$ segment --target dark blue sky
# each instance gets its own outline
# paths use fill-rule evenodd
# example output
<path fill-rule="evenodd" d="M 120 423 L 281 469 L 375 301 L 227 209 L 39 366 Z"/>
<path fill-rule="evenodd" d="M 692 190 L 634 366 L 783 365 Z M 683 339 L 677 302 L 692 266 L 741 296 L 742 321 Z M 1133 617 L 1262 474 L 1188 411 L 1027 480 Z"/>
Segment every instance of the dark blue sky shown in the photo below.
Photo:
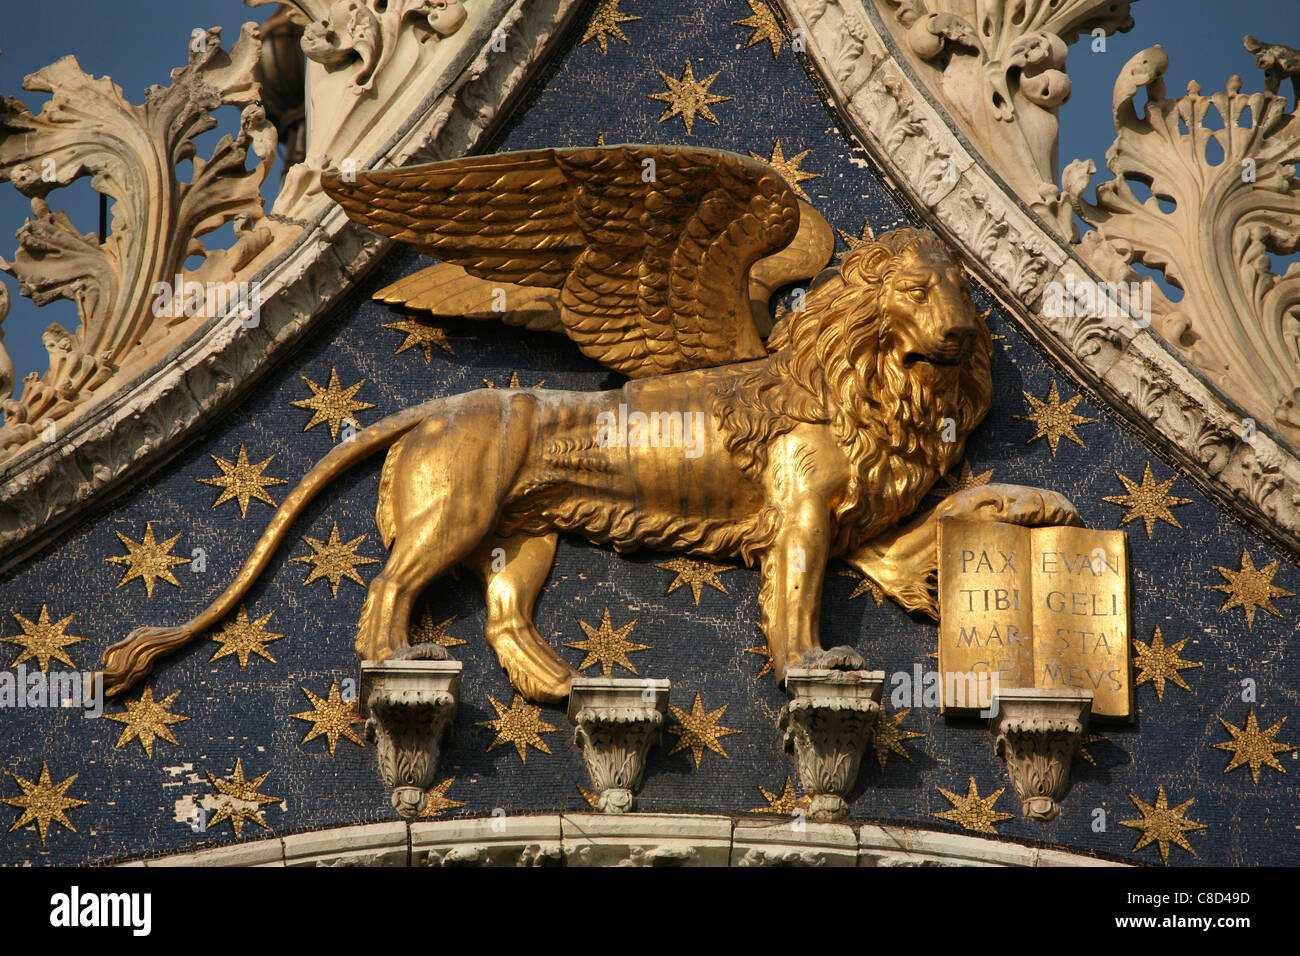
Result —
<path fill-rule="evenodd" d="M 0 95 L 15 96 L 36 112 L 47 97 L 21 90 L 23 77 L 71 52 L 91 75 L 111 75 L 133 103 L 140 103 L 146 86 L 167 83 L 170 70 L 184 63 L 191 30 L 221 25 L 224 46 L 233 43 L 244 21 L 265 19 L 271 8 L 248 9 L 236 0 L 190 0 L 162 3 L 151 0 L 0 0 Z M 1104 155 L 1113 138 L 1109 106 L 1114 78 L 1128 58 L 1143 48 L 1159 42 L 1172 61 L 1166 79 L 1171 94 L 1181 93 L 1190 79 L 1196 78 L 1207 92 L 1221 89 L 1230 74 L 1242 75 L 1246 90 L 1262 89 L 1262 78 L 1240 41 L 1248 32 L 1266 41 L 1300 46 L 1300 4 L 1287 0 L 1141 0 L 1132 5 L 1136 27 L 1127 34 L 1109 37 L 1105 53 L 1093 53 L 1083 41 L 1071 48 L 1068 66 L 1075 94 L 1061 110 L 1060 165 L 1078 157 L 1091 157 L 1104 172 Z M 62 300 L 40 310 L 17 294 L 17 283 L 7 275 L 0 278 L 9 288 L 13 309 L 4 324 L 4 341 L 21 377 L 29 371 L 43 372 L 48 364 L 39 338 L 52 321 L 74 330 L 79 321 L 73 304 Z M 97 229 L 98 205 L 85 179 L 70 188 L 54 192 L 51 206 L 66 210 L 83 232 Z M 28 200 L 3 183 L 0 196 L 0 256 L 12 257 L 17 243 L 9 238 L 28 214 Z M 732 20 L 749 13 L 743 0 L 703 0 L 703 5 Z M 219 136 L 233 127 L 233 109 L 221 128 L 200 139 L 200 155 L 206 155 Z M 625 0 L 623 7 L 632 14 L 646 0 Z M 267 185 L 278 184 L 278 169 Z"/>

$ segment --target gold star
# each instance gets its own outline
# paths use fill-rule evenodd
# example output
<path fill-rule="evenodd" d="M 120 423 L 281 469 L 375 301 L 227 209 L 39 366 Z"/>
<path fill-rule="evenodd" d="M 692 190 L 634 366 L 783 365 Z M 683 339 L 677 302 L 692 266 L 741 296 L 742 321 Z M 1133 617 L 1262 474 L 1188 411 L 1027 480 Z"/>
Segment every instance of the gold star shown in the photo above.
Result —
<path fill-rule="evenodd" d="M 517 370 L 512 370 L 508 383 L 505 388 L 522 388 Z M 486 388 L 494 389 L 502 387 L 486 378 L 482 379 Z M 542 379 L 534 385 L 527 387 L 534 388 L 540 388 L 544 386 L 546 380 Z"/>
<path fill-rule="evenodd" d="M 761 670 L 757 674 L 755 679 L 758 679 L 773 671 L 773 665 L 770 650 L 765 643 L 764 645 L 750 648 L 745 648 L 744 652 L 758 655 L 765 658 L 764 664 Z"/>
<path fill-rule="evenodd" d="M 695 80 L 692 64 L 688 58 L 681 79 L 675 79 L 657 70 L 668 89 L 665 93 L 649 94 L 649 98 L 663 101 L 670 104 L 659 119 L 659 124 L 677 115 L 682 116 L 686 129 L 687 135 L 691 135 L 696 114 L 718 125 L 719 121 L 709 108 L 710 104 L 728 101 L 733 98 L 708 93 L 709 88 L 721 71 L 716 72 L 701 82 Z"/>
<path fill-rule="evenodd" d="M 1108 741 L 1108 736 L 1097 734 L 1086 734 L 1083 738 L 1077 751 L 1077 756 L 1095 767 L 1097 765 L 1096 760 L 1087 748 L 1090 744 Z"/>
<path fill-rule="evenodd" d="M 256 621 L 250 621 L 245 607 L 241 606 L 235 620 L 227 623 L 219 634 L 213 636 L 213 640 L 222 645 L 209 660 L 211 662 L 232 654 L 236 655 L 241 669 L 246 667 L 251 653 L 255 653 L 271 662 L 276 662 L 266 649 L 265 644 L 284 637 L 285 635 L 266 631 L 265 626 L 275 612 L 271 612 Z"/>
<path fill-rule="evenodd" d="M 54 659 L 75 668 L 74 664 L 63 648 L 74 643 L 81 642 L 86 638 L 65 634 L 64 631 L 75 615 L 70 614 L 56 623 L 50 621 L 46 604 L 42 604 L 37 621 L 32 622 L 16 612 L 11 612 L 23 631 L 22 635 L 0 639 L 6 642 L 18 645 L 23 649 L 10 666 L 15 666 L 32 657 L 38 658 L 42 673 L 48 672 L 49 660 Z"/>
<path fill-rule="evenodd" d="M 321 577 L 329 580 L 333 596 L 337 597 L 339 583 L 345 577 L 365 587 L 365 583 L 356 572 L 356 565 L 378 563 L 376 559 L 356 554 L 356 549 L 365 538 L 365 533 L 344 544 L 340 539 L 336 521 L 334 522 L 328 541 L 324 542 L 304 535 L 302 540 L 314 550 L 314 554 L 292 558 L 294 562 L 309 563 L 314 565 L 304 583 L 305 587 Z"/>
<path fill-rule="evenodd" d="M 235 767 L 231 777 L 216 779 L 211 772 L 207 772 L 210 783 L 219 793 L 231 798 L 222 802 L 208 822 L 208 829 L 215 828 L 222 820 L 230 819 L 237 838 L 242 837 L 242 826 L 245 821 L 252 821 L 267 829 L 271 829 L 262 818 L 260 808 L 264 804 L 282 802 L 281 798 L 272 797 L 261 793 L 260 788 L 272 771 L 268 771 L 250 782 L 245 779 L 241 758 L 237 758 Z"/>
<path fill-rule="evenodd" d="M 622 0 L 601 0 L 588 25 L 579 45 L 584 45 L 594 39 L 603 55 L 607 54 L 607 34 L 630 45 L 630 41 L 621 29 L 620 24 L 641 20 L 641 17 L 625 14 L 618 8 Z"/>
<path fill-rule="evenodd" d="M 1196 856 L 1195 852 L 1184 836 L 1185 832 L 1208 828 L 1206 825 L 1187 820 L 1183 815 L 1195 799 L 1190 799 L 1177 807 L 1169 809 L 1164 787 L 1160 785 L 1154 807 L 1146 804 L 1131 793 L 1129 797 L 1143 815 L 1143 820 L 1120 821 L 1121 825 L 1143 830 L 1142 834 L 1133 849 L 1134 853 L 1153 842 L 1157 842 L 1163 862 L 1167 865 L 1170 842 L 1174 843 Z"/>
<path fill-rule="evenodd" d="M 1193 662 L 1181 659 L 1180 652 L 1187 642 L 1188 638 L 1166 647 L 1160 628 L 1156 625 L 1150 645 L 1134 638 L 1135 654 L 1134 663 L 1140 670 L 1135 682 L 1135 687 L 1151 679 L 1156 689 L 1159 700 L 1163 700 L 1166 680 L 1170 680 L 1190 693 L 1190 688 L 1177 672 L 1182 669 L 1198 668 L 1204 665 L 1200 662 Z"/>
<path fill-rule="evenodd" d="M 337 440 L 339 428 L 345 419 L 359 425 L 353 414 L 357 411 L 375 407 L 373 403 L 354 401 L 354 396 L 365 383 L 366 378 L 345 389 L 340 386 L 336 368 L 332 368 L 328 385 L 323 388 L 306 376 L 301 376 L 313 392 L 312 398 L 289 402 L 294 406 L 313 410 L 313 416 L 304 427 L 304 432 L 323 422 L 329 423 L 332 440 Z"/>
<path fill-rule="evenodd" d="M 255 498 L 275 507 L 275 503 L 264 490 L 266 486 L 287 484 L 286 480 L 263 475 L 263 471 L 273 459 L 273 455 L 255 465 L 249 462 L 244 445 L 241 443 L 235 464 L 213 455 L 209 455 L 224 474 L 216 477 L 196 479 L 201 483 L 217 486 L 224 489 L 211 507 L 215 508 L 228 501 L 237 500 L 242 517 L 246 517 L 247 509 L 251 499 Z"/>
<path fill-rule="evenodd" d="M 702 707 L 701 695 L 697 691 L 690 714 L 674 705 L 668 705 L 681 724 L 669 728 L 669 732 L 679 736 L 679 740 L 670 751 L 669 755 L 688 749 L 693 753 L 696 769 L 700 767 L 702 757 L 706 749 L 715 752 L 726 759 L 730 759 L 719 742 L 721 737 L 742 732 L 737 729 L 729 728 L 716 724 L 729 705 L 725 704 L 713 711 L 707 712 Z"/>
<path fill-rule="evenodd" d="M 431 613 L 426 609 L 420 623 L 411 627 L 408 636 L 408 642 L 412 645 L 424 643 L 432 643 L 444 647 L 448 647 L 466 644 L 465 640 L 457 638 L 447 633 L 450 625 L 457 619 L 453 616 L 436 625 L 432 621 Z"/>
<path fill-rule="evenodd" d="M 770 7 L 762 0 L 747 0 L 753 15 L 741 20 L 733 21 L 733 25 L 740 25 L 748 27 L 753 31 L 745 46 L 746 49 L 766 40 L 770 43 L 775 61 L 778 57 L 783 39 L 782 31 Z"/>
<path fill-rule="evenodd" d="M 514 745 L 522 763 L 526 763 L 526 748 L 530 745 L 549 755 L 551 751 L 539 734 L 557 731 L 556 727 L 540 719 L 541 707 L 527 704 L 519 694 L 515 694 L 511 706 L 507 708 L 489 695 L 489 701 L 498 715 L 496 719 L 481 722 L 477 725 L 495 730 L 498 734 L 488 748 L 488 752 L 503 744 L 510 743 Z"/>
<path fill-rule="evenodd" d="M 327 698 L 321 698 L 305 687 L 301 688 L 314 710 L 290 715 L 296 719 L 312 722 L 313 726 L 300 743 L 304 744 L 322 735 L 327 738 L 330 757 L 334 756 L 337 743 L 340 737 L 345 737 L 360 746 L 364 745 L 353 729 L 353 725 L 362 721 L 356 710 L 355 700 L 342 701 L 337 682 L 335 678 Z"/>
<path fill-rule="evenodd" d="M 399 322 L 385 324 L 381 327 L 406 333 L 406 338 L 393 355 L 399 354 L 417 345 L 422 348 L 427 365 L 431 363 L 432 347 L 436 345 L 450 355 L 455 354 L 447 341 L 445 330 L 439 327 L 425 324 L 412 319 L 406 319 Z"/>
<path fill-rule="evenodd" d="M 936 817 L 960 824 L 965 829 L 988 833 L 996 833 L 995 824 L 1013 818 L 1013 814 L 993 810 L 994 805 L 1006 788 L 1001 788 L 988 796 L 980 798 L 973 775 L 969 780 L 968 793 L 963 797 L 939 787 L 935 788 L 953 805 L 952 809 L 931 813 Z"/>
<path fill-rule="evenodd" d="M 683 558 L 678 558 L 667 562 L 657 563 L 656 567 L 676 573 L 677 577 L 669 584 L 666 594 L 670 594 L 685 584 L 689 584 L 693 594 L 695 606 L 699 605 L 702 587 L 706 584 L 725 594 L 729 593 L 716 575 L 735 569 L 731 567 Z"/>
<path fill-rule="evenodd" d="M 180 694 L 179 690 L 160 701 L 154 701 L 151 687 L 145 686 L 138 700 L 124 700 L 125 712 L 105 714 L 106 718 L 125 725 L 114 749 L 119 749 L 133 739 L 138 739 L 147 755 L 152 758 L 154 738 L 158 737 L 172 744 L 179 744 L 168 725 L 191 719 L 187 716 L 170 713 L 168 709 Z"/>
<path fill-rule="evenodd" d="M 1168 494 L 1176 476 L 1164 482 L 1156 482 L 1152 475 L 1149 461 L 1145 465 L 1140 486 L 1122 473 L 1114 472 L 1126 488 L 1128 494 L 1102 497 L 1104 501 L 1129 508 L 1129 512 L 1120 520 L 1122 525 L 1141 517 L 1144 521 L 1149 540 L 1157 520 L 1162 520 L 1178 528 L 1182 527 L 1171 513 L 1170 508 L 1191 503 L 1191 500 Z"/>
<path fill-rule="evenodd" d="M 612 628 L 609 611 L 606 607 L 599 629 L 593 628 L 582 620 L 577 621 L 588 638 L 577 642 L 567 642 L 565 646 L 585 651 L 587 655 L 577 669 L 581 671 L 596 663 L 600 664 L 603 676 L 609 676 L 615 663 L 634 674 L 638 673 L 627 657 L 630 652 L 649 649 L 648 645 L 627 641 L 626 638 L 636 624 L 636 619 L 616 630 Z"/>
<path fill-rule="evenodd" d="M 151 597 L 156 580 L 161 579 L 179 588 L 180 584 L 171 571 L 172 566 L 188 563 L 191 559 L 172 556 L 169 552 L 181 535 L 177 535 L 161 543 L 157 542 L 152 531 L 151 522 L 147 522 L 145 535 L 140 542 L 133 541 L 120 532 L 115 532 L 130 554 L 107 557 L 106 562 L 124 565 L 127 569 L 118 583 L 119 588 L 136 578 L 142 579 L 146 588 L 147 596 Z"/>
<path fill-rule="evenodd" d="M 464 802 L 456 801 L 446 796 L 448 790 L 455 779 L 454 775 L 431 788 L 426 792 L 427 801 L 425 807 L 419 812 L 419 817 L 432 817 L 447 810 L 467 806 Z"/>
<path fill-rule="evenodd" d="M 1266 765 L 1282 773 L 1287 772 L 1273 754 L 1297 750 L 1295 746 L 1278 743 L 1273 739 L 1286 721 L 1286 716 L 1266 730 L 1260 731 L 1253 706 L 1248 711 L 1245 729 L 1236 727 L 1222 718 L 1218 718 L 1233 739 L 1229 741 L 1212 744 L 1214 748 L 1232 752 L 1233 756 L 1223 772 L 1226 773 L 1240 766 L 1249 766 L 1253 783 L 1258 786 L 1260 769 Z"/>
<path fill-rule="evenodd" d="M 885 770 L 889 751 L 899 755 L 910 761 L 911 757 L 903 744 L 904 740 L 925 737 L 925 734 L 911 731 L 900 726 L 912 709 L 906 708 L 891 714 L 881 710 L 873 738 L 873 747 L 881 769 Z"/>
<path fill-rule="evenodd" d="M 1041 437 L 1047 438 L 1053 456 L 1056 455 L 1060 439 L 1064 436 L 1082 447 L 1086 447 L 1074 431 L 1074 426 L 1095 422 L 1099 420 L 1074 414 L 1073 410 L 1083 396 L 1078 395 L 1061 404 L 1057 384 L 1054 379 L 1051 384 L 1046 402 L 1041 401 L 1027 392 L 1022 392 L 1034 410 L 1028 415 L 1016 415 L 1012 417 L 1033 422 L 1038 430 L 1026 443 L 1031 443 Z"/>
<path fill-rule="evenodd" d="M 751 151 L 750 156 L 767 164 L 779 174 L 797 195 L 806 202 L 812 201 L 799 183 L 814 178 L 820 178 L 820 174 L 814 174 L 804 171 L 799 168 L 804 158 L 809 154 L 811 150 L 805 150 L 786 160 L 780 139 L 776 139 L 770 159 L 766 159 Z"/>
<path fill-rule="evenodd" d="M 837 258 L 876 239 L 875 234 L 868 220 L 864 220 L 860 235 L 856 237 L 842 230 L 836 229 L 848 248 L 838 253 Z"/>
<path fill-rule="evenodd" d="M 76 773 L 57 785 L 52 784 L 47 764 L 43 763 L 38 781 L 34 783 L 10 772 L 11 776 L 24 791 L 19 797 L 3 798 L 3 802 L 23 810 L 9 832 L 16 830 L 34 821 L 37 825 L 42 845 L 45 841 L 50 823 L 57 822 L 77 833 L 66 814 L 67 809 L 87 805 L 88 801 L 70 798 L 65 795 L 68 788 L 76 779 Z"/>
<path fill-rule="evenodd" d="M 871 593 L 877 607 L 883 606 L 884 592 L 874 581 L 864 575 L 859 574 L 856 570 L 847 568 L 839 568 L 836 573 L 839 576 L 857 579 L 857 583 L 848 600 L 852 600 L 866 592 Z"/>
<path fill-rule="evenodd" d="M 782 793 L 778 795 L 759 784 L 758 788 L 766 800 L 768 805 L 764 807 L 753 808 L 746 812 L 757 813 L 768 813 L 789 816 L 793 816 L 798 809 L 806 810 L 810 808 L 812 799 L 809 795 L 796 796 L 791 776 L 787 776 Z"/>
<path fill-rule="evenodd" d="M 1272 580 L 1278 569 L 1280 561 L 1276 560 L 1262 569 L 1256 569 L 1247 551 L 1243 548 L 1239 569 L 1235 571 L 1218 566 L 1214 568 L 1230 583 L 1205 586 L 1210 589 L 1220 590 L 1230 596 L 1218 612 L 1222 613 L 1234 607 L 1241 607 L 1245 613 L 1248 625 L 1253 627 L 1253 618 L 1257 608 L 1281 617 L 1281 612 L 1270 602 L 1273 597 L 1288 597 L 1294 594 L 1272 584 Z"/>
<path fill-rule="evenodd" d="M 974 475 L 968 462 L 963 461 L 959 477 L 954 478 L 950 473 L 942 476 L 944 487 L 934 486 L 929 493 L 940 498 L 944 498 L 952 494 L 988 484 L 993 475 L 993 470 L 989 469 L 978 475 Z"/>

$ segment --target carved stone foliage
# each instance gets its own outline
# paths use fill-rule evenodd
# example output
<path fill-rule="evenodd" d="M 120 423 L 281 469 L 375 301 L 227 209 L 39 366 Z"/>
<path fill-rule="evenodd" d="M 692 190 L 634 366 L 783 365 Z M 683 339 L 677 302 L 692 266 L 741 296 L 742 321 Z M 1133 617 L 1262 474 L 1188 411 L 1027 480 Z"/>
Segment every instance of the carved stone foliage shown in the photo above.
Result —
<path fill-rule="evenodd" d="M 442 748 L 449 735 L 457 707 L 462 665 L 450 660 L 390 660 L 382 663 L 363 662 L 361 692 L 362 716 L 367 718 L 366 735 L 376 745 L 380 776 L 392 792 L 393 809 L 409 820 L 417 816 L 427 803 L 427 790 L 433 786 Z"/>
<path fill-rule="evenodd" d="M 1075 211 L 1096 229 L 1083 237 L 1081 255 L 1107 280 L 1133 282 L 1142 279 L 1130 266 L 1137 262 L 1162 273 L 1184 296 L 1176 304 L 1155 288 L 1151 310 L 1154 330 L 1256 417 L 1300 445 L 1300 266 L 1293 265 L 1282 276 L 1273 271 L 1269 255 L 1285 256 L 1300 250 L 1300 184 L 1293 165 L 1300 156 L 1300 120 L 1276 91 L 1287 57 L 1253 40 L 1274 92 L 1242 94 L 1240 77 L 1230 78 L 1226 91 L 1204 96 L 1194 81 L 1182 97 L 1167 98 L 1162 78 L 1169 61 L 1160 46 L 1144 50 L 1129 61 L 1116 82 L 1112 103 L 1116 139 L 1106 158 L 1114 178 L 1097 186 L 1095 205 L 1083 198 L 1096 166 L 1076 159 L 1062 175 L 1066 193 Z M 1145 89 L 1147 102 L 1141 116 L 1133 99 Z M 1141 196 L 1133 186 L 1147 187 Z"/>
<path fill-rule="evenodd" d="M 75 301 L 82 322 L 74 334 L 53 323 L 42 338 L 51 358 L 47 373 L 26 378 L 20 401 L 4 400 L 5 426 L 0 432 L 0 444 L 7 453 L 34 439 L 41 427 L 68 417 L 111 380 L 123 378 L 162 356 L 185 333 L 231 301 L 217 303 L 205 292 L 175 308 L 171 294 L 161 300 L 157 284 L 173 287 L 177 276 L 206 290 L 222 288 L 271 244 L 276 235 L 264 220 L 259 189 L 275 157 L 276 135 L 259 103 L 260 89 L 252 74 L 261 46 L 255 26 L 248 23 L 230 54 L 221 49 L 219 28 L 192 38 L 188 65 L 173 72 L 170 87 L 151 87 L 142 106 L 132 105 L 110 78 L 92 78 L 70 55 L 26 78 L 24 88 L 53 94 L 38 116 L 12 98 L 0 103 L 0 175 L 32 199 L 32 216 L 18 231 L 19 248 L 12 263 L 0 259 L 0 267 L 17 277 L 22 293 L 42 305 L 59 298 Z M 95 189 L 113 201 L 111 229 L 107 237 L 79 233 L 65 213 L 53 209 L 45 199 L 53 190 L 89 175 Z M 210 113 L 224 104 L 242 107 L 238 133 L 223 137 L 208 160 L 197 156 L 193 138 L 217 126 Z M 206 250 L 199 238 L 233 220 L 238 242 L 229 250 Z M 192 162 L 193 177 L 182 182 L 176 169 L 185 159 Z M 185 269 L 186 260 L 197 255 L 204 261 L 197 269 Z M 250 148 L 259 160 L 250 171 L 245 168 Z"/>
<path fill-rule="evenodd" d="M 1133 26 L 1128 3 L 1104 0 L 874 0 L 885 16 L 892 20 L 901 45 L 933 91 L 938 93 L 965 131 L 982 151 L 998 153 L 998 168 L 1011 186 L 1029 202 L 1055 196 L 1057 126 L 1057 108 L 1071 96 L 1071 82 L 1065 70 L 1068 47 L 1083 33 L 1126 31 Z"/>
<path fill-rule="evenodd" d="M 990 730 L 995 736 L 995 753 L 1006 762 L 1009 775 L 1026 817 L 1044 821 L 1055 819 L 1060 814 L 1060 803 L 1068 789 L 1070 766 L 1087 729 L 1092 697 L 1091 692 L 1060 691 L 1031 689 L 1010 689 L 998 693 L 999 714 L 990 720 Z"/>
<path fill-rule="evenodd" d="M 885 673 L 860 669 L 838 669 L 823 662 L 810 662 L 813 666 L 790 668 L 785 683 L 790 699 L 780 713 L 779 724 L 786 752 L 793 754 L 804 789 L 812 798 L 809 815 L 819 821 L 840 819 L 848 813 L 847 796 L 856 781 L 862 755 L 872 739 L 879 714 Z M 833 650 L 822 653 L 828 657 L 834 654 Z"/>
<path fill-rule="evenodd" d="M 574 740 L 583 755 L 597 799 L 597 809 L 607 813 L 622 813 L 633 809 L 635 792 L 640 789 L 650 748 L 660 737 L 669 696 L 669 682 L 598 678 L 575 678 L 571 685 L 569 709 L 570 720 L 575 726 Z"/>
<path fill-rule="evenodd" d="M 300 46 L 308 59 L 308 128 L 305 160 L 288 172 L 274 212 L 296 219 L 310 219 L 326 204 L 318 182 L 321 171 L 334 167 L 358 169 L 366 167 L 391 131 L 385 117 L 403 117 L 428 96 L 436 80 L 464 45 L 452 46 L 441 42 L 465 29 L 484 28 L 491 11 L 488 4 L 475 5 L 473 21 L 462 0 L 289 0 L 288 5 L 304 28 Z M 280 0 L 244 0 L 251 7 L 263 6 Z M 504 44 L 505 32 L 497 43 Z"/>

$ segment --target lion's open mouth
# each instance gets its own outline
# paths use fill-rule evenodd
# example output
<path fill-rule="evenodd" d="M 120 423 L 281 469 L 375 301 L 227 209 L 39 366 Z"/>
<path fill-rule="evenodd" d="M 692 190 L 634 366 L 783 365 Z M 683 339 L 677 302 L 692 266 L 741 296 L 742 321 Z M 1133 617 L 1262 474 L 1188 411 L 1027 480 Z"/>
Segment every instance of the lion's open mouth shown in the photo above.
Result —
<path fill-rule="evenodd" d="M 960 365 L 960 357 L 953 355 L 928 355 L 915 351 L 906 354 L 903 361 L 904 367 L 909 367 L 919 362 L 941 367 L 950 368 Z"/>

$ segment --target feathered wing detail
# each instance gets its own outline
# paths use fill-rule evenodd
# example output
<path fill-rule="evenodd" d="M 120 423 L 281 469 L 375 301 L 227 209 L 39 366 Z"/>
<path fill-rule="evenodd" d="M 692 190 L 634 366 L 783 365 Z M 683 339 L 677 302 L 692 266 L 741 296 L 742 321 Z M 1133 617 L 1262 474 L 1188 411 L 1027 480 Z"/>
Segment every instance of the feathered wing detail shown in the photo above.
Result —
<path fill-rule="evenodd" d="M 828 260 L 832 241 L 824 219 L 800 203 L 778 173 L 759 162 L 727 152 L 687 147 L 618 146 L 499 154 L 355 175 L 349 183 L 336 173 L 323 176 L 324 189 L 357 221 L 443 261 L 383 291 L 383 298 L 443 314 L 483 315 L 484 309 L 515 324 L 564 331 L 589 356 L 633 378 L 760 358 L 766 353 L 749 296 L 754 264 L 794 246 L 763 274 L 761 287 L 819 252 Z"/>

